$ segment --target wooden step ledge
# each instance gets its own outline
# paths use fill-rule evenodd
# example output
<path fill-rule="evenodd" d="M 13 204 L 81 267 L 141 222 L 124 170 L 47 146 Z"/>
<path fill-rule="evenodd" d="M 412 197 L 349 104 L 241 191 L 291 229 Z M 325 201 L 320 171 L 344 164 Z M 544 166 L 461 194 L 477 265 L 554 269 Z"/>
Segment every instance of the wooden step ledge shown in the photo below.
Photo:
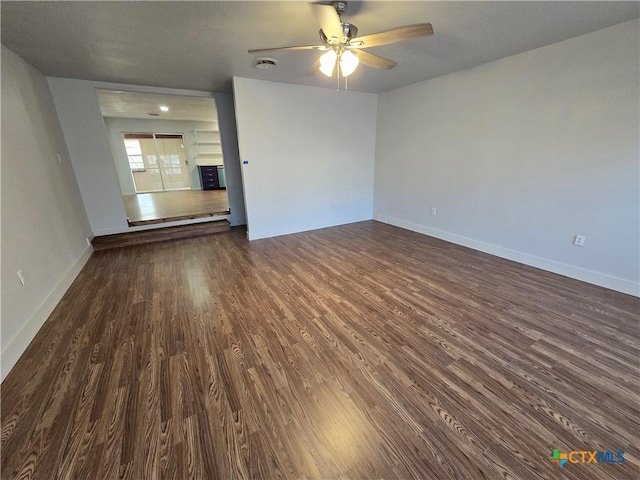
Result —
<path fill-rule="evenodd" d="M 151 219 L 147 220 L 133 220 L 127 219 L 128 225 L 131 227 L 148 225 L 152 225 L 160 223 L 165 223 L 175 221 L 180 221 L 184 220 L 205 218 L 217 216 L 228 215 L 230 214 L 230 209 L 203 213 L 191 214 Z"/>
<path fill-rule="evenodd" d="M 164 241 L 196 237 L 206 235 L 224 232 L 230 230 L 229 222 L 226 220 L 186 225 L 169 227 L 148 230 L 101 236 L 95 237 L 92 241 L 92 245 L 95 251 L 139 245 Z"/>

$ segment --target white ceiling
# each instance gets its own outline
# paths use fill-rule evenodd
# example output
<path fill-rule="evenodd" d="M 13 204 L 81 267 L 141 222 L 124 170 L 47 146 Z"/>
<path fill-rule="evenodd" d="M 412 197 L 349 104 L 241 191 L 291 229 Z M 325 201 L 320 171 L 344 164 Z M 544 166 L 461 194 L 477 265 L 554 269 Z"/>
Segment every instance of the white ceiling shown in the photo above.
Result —
<path fill-rule="evenodd" d="M 319 52 L 312 51 L 282 52 L 267 55 L 279 60 L 279 66 L 271 70 L 258 70 L 252 65 L 259 56 L 248 54 L 247 49 L 318 43 L 318 28 L 309 1 L 157 2 L 153 1 L 131 2 L 27 2 L 1 1 L 2 43 L 47 75 L 121 83 L 219 92 L 230 91 L 233 76 L 329 87 L 333 87 L 336 81 L 318 74 L 307 75 Z M 375 53 L 395 60 L 400 65 L 389 71 L 360 67 L 349 80 L 349 89 L 377 93 L 485 63 L 637 18 L 640 14 L 640 2 L 454 2 L 436 2 L 364 1 L 351 3 L 343 19 L 356 25 L 361 35 L 368 34 L 407 24 L 431 22 L 435 31 L 434 36 L 371 49 Z"/>
<path fill-rule="evenodd" d="M 217 122 L 217 113 L 214 99 L 197 97 L 144 93 L 97 89 L 97 97 L 103 117 L 136 118 L 164 120 L 173 120 Z M 166 113 L 160 110 L 160 106 L 165 106 L 169 109 Z"/>

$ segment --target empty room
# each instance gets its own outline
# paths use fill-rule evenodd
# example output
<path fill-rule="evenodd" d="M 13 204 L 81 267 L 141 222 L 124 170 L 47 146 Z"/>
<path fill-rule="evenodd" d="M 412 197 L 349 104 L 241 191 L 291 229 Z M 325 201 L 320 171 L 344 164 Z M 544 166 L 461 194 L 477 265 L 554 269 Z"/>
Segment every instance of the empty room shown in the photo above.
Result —
<path fill-rule="evenodd" d="M 640 479 L 640 2 L 614 1 L 349 1 L 1 1 L 1 403 L 0 478 L 5 479 L 613 479 Z"/>

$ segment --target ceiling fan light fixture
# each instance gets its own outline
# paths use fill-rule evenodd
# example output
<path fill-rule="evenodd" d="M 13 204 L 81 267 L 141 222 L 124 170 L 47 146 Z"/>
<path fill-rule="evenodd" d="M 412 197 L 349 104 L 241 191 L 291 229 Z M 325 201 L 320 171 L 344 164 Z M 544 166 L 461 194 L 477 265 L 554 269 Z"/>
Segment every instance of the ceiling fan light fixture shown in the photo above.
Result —
<path fill-rule="evenodd" d="M 334 50 L 330 50 L 323 54 L 320 58 L 320 70 L 325 76 L 331 77 L 333 73 L 337 59 L 337 55 Z"/>
<path fill-rule="evenodd" d="M 338 87 L 340 83 L 340 76 L 344 77 L 346 86 L 346 78 L 354 73 L 360 63 L 366 66 L 390 70 L 398 64 L 391 60 L 369 52 L 366 48 L 393 44 L 401 41 L 425 37 L 433 34 L 433 29 L 431 23 L 420 23 L 398 27 L 383 31 L 362 36 L 358 36 L 358 30 L 356 26 L 348 22 L 342 22 L 341 15 L 347 10 L 347 0 L 333 0 L 330 4 L 317 2 L 311 4 L 320 25 L 319 34 L 322 45 L 297 45 L 281 47 L 256 49 L 247 50 L 251 54 L 275 51 L 297 51 L 314 50 L 327 52 L 315 62 L 320 64 L 319 69 L 324 76 L 332 77 L 338 62 L 340 67 L 337 73 Z M 269 68 L 268 64 L 257 64 L 257 68 Z"/>
<path fill-rule="evenodd" d="M 353 73 L 359 64 L 359 60 L 357 56 L 351 51 L 348 50 L 343 52 L 340 58 L 340 69 L 343 77 L 347 77 Z"/>

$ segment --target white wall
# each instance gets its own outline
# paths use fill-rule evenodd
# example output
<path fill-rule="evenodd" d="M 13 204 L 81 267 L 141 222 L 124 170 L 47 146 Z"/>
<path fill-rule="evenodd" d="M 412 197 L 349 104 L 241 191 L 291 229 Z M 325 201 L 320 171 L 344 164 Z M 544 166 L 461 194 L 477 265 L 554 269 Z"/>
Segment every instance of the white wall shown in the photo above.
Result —
<path fill-rule="evenodd" d="M 234 78 L 234 89 L 240 157 L 243 162 L 242 169 L 249 235 L 250 239 L 269 237 L 364 220 L 372 218 L 373 178 L 377 99 L 377 95 L 327 89 L 238 78 Z"/>
<path fill-rule="evenodd" d="M 96 93 L 96 87 L 93 82 L 58 78 L 48 78 L 48 80 L 64 135 L 85 207 L 94 236 L 126 231 L 128 227 L 126 214 L 121 196 L 117 175 Z"/>
<path fill-rule="evenodd" d="M 380 220 L 638 296 L 639 266 L 639 84 L 639 22 L 633 21 L 471 69 L 381 94 L 379 99 L 376 149 L 374 218 Z M 584 247 L 572 246 L 575 233 L 587 236 Z M 432 207 L 438 208 L 435 217 L 429 213 Z"/>
<path fill-rule="evenodd" d="M 220 132 L 223 154 L 225 169 L 225 177 L 227 185 L 227 192 L 231 214 L 228 220 L 232 226 L 245 225 L 247 222 L 241 168 L 234 101 L 233 95 L 229 94 L 214 94 L 218 116 L 218 127 Z"/>
<path fill-rule="evenodd" d="M 213 97 L 216 103 L 225 160 L 225 170 L 231 215 L 220 217 L 229 219 L 231 225 L 241 225 L 245 223 L 244 207 L 240 174 L 239 158 L 237 152 L 237 139 L 233 136 L 235 119 L 231 95 L 183 90 L 49 77 L 48 81 L 68 148 L 92 230 L 95 235 L 103 235 L 159 227 L 157 226 L 129 228 L 127 222 L 116 170 L 109 144 L 107 132 L 97 99 L 96 88 L 192 96 Z M 199 222 L 199 220 L 176 222 L 169 225 Z"/>
<path fill-rule="evenodd" d="M 195 129 L 217 129 L 217 122 L 203 122 L 149 119 L 113 118 L 103 118 L 107 129 L 111 151 L 113 156 L 122 194 L 131 195 L 136 193 L 123 140 L 123 132 L 148 133 L 183 133 L 185 152 L 187 156 L 189 173 L 192 191 L 202 189 L 196 162 Z"/>
<path fill-rule="evenodd" d="M 3 379 L 24 351 L 89 257 L 92 250 L 87 244 L 86 237 L 90 235 L 90 229 L 46 79 L 43 75 L 3 46 L 1 72 L 1 145 L 2 167 L 1 191 L 2 207 L 1 229 L 2 239 L 2 286 L 1 297 L 2 375 Z M 15 272 L 22 269 L 26 282 L 22 287 Z"/>

